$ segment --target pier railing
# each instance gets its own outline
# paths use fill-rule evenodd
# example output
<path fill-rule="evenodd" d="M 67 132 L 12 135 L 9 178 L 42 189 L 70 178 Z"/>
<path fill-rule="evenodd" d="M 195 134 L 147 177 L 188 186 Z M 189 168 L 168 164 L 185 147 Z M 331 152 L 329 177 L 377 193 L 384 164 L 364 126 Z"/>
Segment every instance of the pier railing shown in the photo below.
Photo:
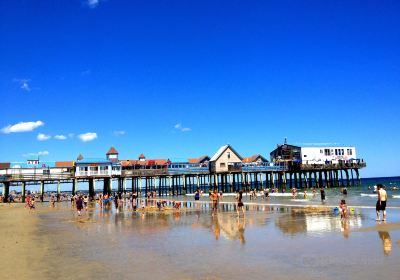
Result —
<path fill-rule="evenodd" d="M 168 168 L 168 174 L 174 175 L 177 174 L 205 174 L 209 173 L 209 168 L 207 167 L 188 167 L 186 168 Z"/>
<path fill-rule="evenodd" d="M 242 169 L 243 172 L 253 172 L 270 171 L 283 171 L 287 170 L 287 167 L 285 166 L 274 166 L 262 165 L 260 166 L 243 166 Z"/>
<path fill-rule="evenodd" d="M 71 173 L 53 173 L 51 174 L 9 174 L 5 176 L 1 176 L 3 181 L 44 181 L 49 180 L 53 181 L 62 180 L 69 180 L 73 178 L 75 174 Z"/>
<path fill-rule="evenodd" d="M 122 172 L 122 176 L 125 177 L 131 177 L 142 176 L 146 177 L 147 176 L 151 176 L 168 175 L 168 170 L 164 168 L 162 169 L 145 169 L 127 170 L 123 170 Z"/>
<path fill-rule="evenodd" d="M 320 164 L 322 165 L 314 164 L 302 164 L 297 167 L 297 169 L 304 170 L 327 170 L 325 169 L 331 170 L 350 169 L 358 169 L 366 167 L 366 163 L 365 162 L 362 162 L 358 163 L 349 163 L 329 164 Z"/>

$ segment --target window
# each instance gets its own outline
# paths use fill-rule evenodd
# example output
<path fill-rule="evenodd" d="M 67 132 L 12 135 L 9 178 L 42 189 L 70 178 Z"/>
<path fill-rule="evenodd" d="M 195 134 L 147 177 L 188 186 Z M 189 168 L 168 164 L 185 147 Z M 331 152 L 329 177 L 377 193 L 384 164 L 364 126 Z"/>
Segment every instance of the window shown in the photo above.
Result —
<path fill-rule="evenodd" d="M 308 155 L 303 155 L 304 158 L 308 157 L 306 156 Z"/>
<path fill-rule="evenodd" d="M 230 152 L 227 152 L 227 158 L 230 159 Z"/>
<path fill-rule="evenodd" d="M 220 168 L 225 168 L 226 164 L 225 166 L 225 163 L 220 163 Z"/>
<path fill-rule="evenodd" d="M 347 153 L 348 155 L 352 155 L 352 149 L 347 149 Z"/>
<path fill-rule="evenodd" d="M 338 149 L 335 149 L 335 153 L 336 157 L 338 154 L 339 156 Z"/>
<path fill-rule="evenodd" d="M 50 170 L 49 169 L 45 169 L 44 171 L 43 169 L 43 175 L 50 175 Z"/>
<path fill-rule="evenodd" d="M 323 154 L 323 149 L 320 149 L 320 153 Z"/>
<path fill-rule="evenodd" d="M 330 150 L 331 149 L 324 149 L 325 156 L 330 156 L 331 155 Z"/>
<path fill-rule="evenodd" d="M 90 167 L 90 173 L 93 174 L 97 174 L 98 172 L 98 171 L 97 167 Z"/>

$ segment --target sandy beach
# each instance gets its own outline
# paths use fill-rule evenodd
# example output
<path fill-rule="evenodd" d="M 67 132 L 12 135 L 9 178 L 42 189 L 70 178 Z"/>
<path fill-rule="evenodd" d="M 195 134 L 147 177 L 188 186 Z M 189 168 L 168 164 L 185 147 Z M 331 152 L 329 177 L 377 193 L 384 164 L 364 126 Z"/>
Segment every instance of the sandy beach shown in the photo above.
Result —
<path fill-rule="evenodd" d="M 397 261 L 400 254 L 400 222 L 392 217 L 392 222 L 378 224 L 371 218 L 372 212 L 359 212 L 344 222 L 326 211 L 311 213 L 290 208 L 278 208 L 247 206 L 246 218 L 237 218 L 236 211 L 222 210 L 214 217 L 207 207 L 198 206 L 180 211 L 165 211 L 133 212 L 127 208 L 117 210 L 112 207 L 101 210 L 94 205 L 79 218 L 68 203 L 61 203 L 51 209 L 47 203 L 39 204 L 32 214 L 20 204 L 1 204 L 0 209 L 0 234 L 2 238 L 0 258 L 4 279 L 150 279 L 240 279 L 250 275 L 252 279 L 263 279 L 267 276 L 276 279 L 335 279 L 351 275 L 351 279 L 376 279 L 383 268 L 386 279 L 396 279 L 400 272 Z M 359 258 L 366 254 L 369 258 Z"/>

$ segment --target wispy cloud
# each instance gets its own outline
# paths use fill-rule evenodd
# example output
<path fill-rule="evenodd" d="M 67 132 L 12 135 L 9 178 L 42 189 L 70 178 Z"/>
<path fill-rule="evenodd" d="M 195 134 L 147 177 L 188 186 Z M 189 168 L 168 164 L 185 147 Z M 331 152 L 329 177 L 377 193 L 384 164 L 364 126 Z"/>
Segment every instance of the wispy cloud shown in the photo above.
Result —
<path fill-rule="evenodd" d="M 126 131 L 122 130 L 116 130 L 118 131 L 114 131 L 114 135 L 118 136 L 122 136 L 126 134 Z"/>
<path fill-rule="evenodd" d="M 92 9 L 97 7 L 99 5 L 100 1 L 101 0 L 86 0 L 86 2 L 85 2 L 88 7 L 92 8 Z"/>
<path fill-rule="evenodd" d="M 81 76 L 87 76 L 91 74 L 91 70 L 90 69 L 86 69 L 88 70 L 85 70 L 81 72 Z"/>
<path fill-rule="evenodd" d="M 28 153 L 21 155 L 24 157 L 34 157 L 41 156 L 45 156 L 49 155 L 49 152 L 47 151 L 40 151 L 36 153 Z"/>
<path fill-rule="evenodd" d="M 50 139 L 51 137 L 50 135 L 42 134 L 44 133 L 39 133 L 37 136 L 37 140 L 41 141 L 45 141 Z"/>
<path fill-rule="evenodd" d="M 20 122 L 16 124 L 6 126 L 1 129 L 1 132 L 5 134 L 15 133 L 24 132 L 28 132 L 32 131 L 37 128 L 44 125 L 44 122 L 40 121 L 35 121 L 37 122 Z"/>
<path fill-rule="evenodd" d="M 75 134 L 73 133 L 69 133 L 68 136 L 70 138 L 74 138 Z"/>
<path fill-rule="evenodd" d="M 88 133 L 81 134 L 78 136 L 81 141 L 86 142 L 91 141 L 97 138 L 97 133 L 91 132 L 86 132 Z"/>
<path fill-rule="evenodd" d="M 175 129 L 180 131 L 183 132 L 187 132 L 191 131 L 191 128 L 187 127 L 183 127 L 181 123 L 178 123 L 174 125 L 174 127 Z"/>
<path fill-rule="evenodd" d="M 55 135 L 54 138 L 58 140 L 65 140 L 68 138 L 64 135 Z"/>
<path fill-rule="evenodd" d="M 20 87 L 20 89 L 24 90 L 25 91 L 29 92 L 31 91 L 30 80 L 31 79 L 14 79 L 14 82 L 18 83 Z"/>

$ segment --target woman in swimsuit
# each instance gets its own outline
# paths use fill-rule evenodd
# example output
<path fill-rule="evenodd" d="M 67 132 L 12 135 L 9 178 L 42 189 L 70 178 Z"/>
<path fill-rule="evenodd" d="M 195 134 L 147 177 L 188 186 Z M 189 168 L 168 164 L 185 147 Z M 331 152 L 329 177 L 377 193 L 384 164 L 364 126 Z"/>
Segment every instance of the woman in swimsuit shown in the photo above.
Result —
<path fill-rule="evenodd" d="M 243 192 L 241 189 L 237 195 L 237 212 L 239 217 L 240 213 L 240 209 L 242 211 L 243 215 L 245 214 L 244 211 L 244 205 L 242 201 Z"/>

